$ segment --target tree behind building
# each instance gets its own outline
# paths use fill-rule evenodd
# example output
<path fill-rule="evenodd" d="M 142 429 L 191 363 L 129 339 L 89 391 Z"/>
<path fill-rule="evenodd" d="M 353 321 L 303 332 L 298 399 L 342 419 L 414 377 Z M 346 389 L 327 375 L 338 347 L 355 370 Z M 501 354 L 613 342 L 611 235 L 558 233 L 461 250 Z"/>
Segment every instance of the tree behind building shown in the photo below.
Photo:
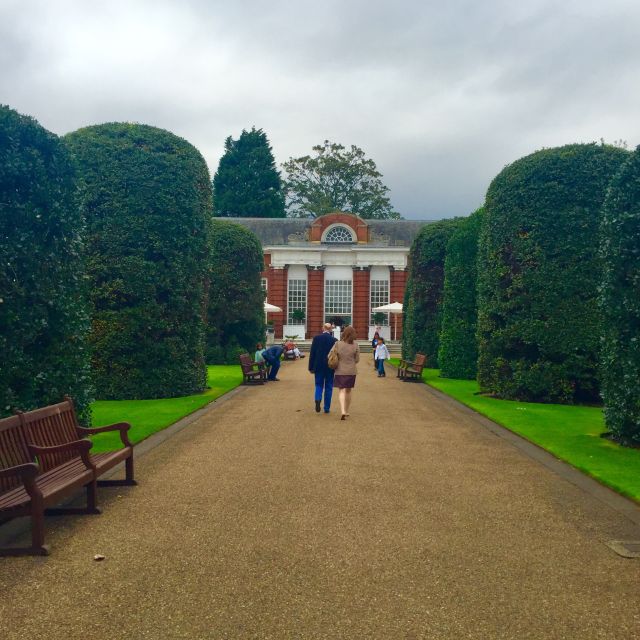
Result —
<path fill-rule="evenodd" d="M 225 151 L 213 180 L 214 202 L 214 215 L 218 217 L 244 217 L 285 218 L 284 197 L 280 175 L 276 167 L 271 147 L 265 133 L 252 127 L 250 131 L 243 130 L 238 140 L 228 137 L 225 142 Z"/>
<path fill-rule="evenodd" d="M 402 216 L 393 210 L 388 194 L 389 190 L 381 181 L 382 174 L 378 171 L 374 161 L 365 157 L 364 150 L 352 145 L 348 151 L 343 145 L 326 141 L 322 144 L 312 147 L 316 155 L 290 159 L 282 165 L 288 175 L 285 183 L 287 194 L 287 212 L 289 217 L 306 218 L 315 218 L 334 211 L 340 211 L 352 213 L 366 219 L 398 219 Z"/>

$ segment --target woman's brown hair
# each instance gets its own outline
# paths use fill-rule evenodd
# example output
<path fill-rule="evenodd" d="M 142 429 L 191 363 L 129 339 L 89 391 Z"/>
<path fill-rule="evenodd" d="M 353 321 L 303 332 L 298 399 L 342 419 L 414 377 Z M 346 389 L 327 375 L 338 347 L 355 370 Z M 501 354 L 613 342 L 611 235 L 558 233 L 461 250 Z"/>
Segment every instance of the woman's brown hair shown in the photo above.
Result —
<path fill-rule="evenodd" d="M 343 331 L 341 336 L 341 340 L 351 344 L 353 343 L 356 337 L 356 333 L 355 329 L 351 326 L 347 326 Z"/>

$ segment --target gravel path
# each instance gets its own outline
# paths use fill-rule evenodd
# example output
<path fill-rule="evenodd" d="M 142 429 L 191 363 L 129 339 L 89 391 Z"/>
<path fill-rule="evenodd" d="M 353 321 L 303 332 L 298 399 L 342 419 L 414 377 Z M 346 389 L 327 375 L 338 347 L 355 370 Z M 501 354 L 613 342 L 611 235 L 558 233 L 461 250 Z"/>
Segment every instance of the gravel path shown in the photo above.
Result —
<path fill-rule="evenodd" d="M 245 390 L 137 460 L 138 487 L 101 489 L 102 516 L 54 518 L 48 531 L 51 557 L 0 559 L 0 638 L 193 639 L 297 638 L 462 639 L 640 639 L 640 560 L 622 559 L 603 544 L 610 539 L 640 539 L 638 526 L 530 458 L 453 405 L 418 385 L 404 384 L 391 377 L 378 379 L 369 363 L 361 363 L 350 419 L 341 423 L 336 397 L 333 414 L 314 413 L 311 380 L 305 360 L 283 365 L 280 382 Z M 92 560 L 95 553 L 107 556 L 103 563 Z"/>

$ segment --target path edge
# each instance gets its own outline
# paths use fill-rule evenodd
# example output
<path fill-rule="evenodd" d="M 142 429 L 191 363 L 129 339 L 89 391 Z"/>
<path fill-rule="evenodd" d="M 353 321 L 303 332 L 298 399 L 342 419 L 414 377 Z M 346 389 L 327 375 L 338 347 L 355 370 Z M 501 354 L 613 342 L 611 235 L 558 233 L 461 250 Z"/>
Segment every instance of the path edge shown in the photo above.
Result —
<path fill-rule="evenodd" d="M 555 456 L 545 449 L 520 435 L 497 423 L 451 396 L 423 382 L 421 385 L 426 392 L 438 398 L 446 404 L 463 412 L 481 426 L 512 445 L 528 457 L 543 465 L 557 475 L 608 506 L 610 508 L 624 516 L 635 524 L 640 526 L 640 507 L 637 503 Z"/>

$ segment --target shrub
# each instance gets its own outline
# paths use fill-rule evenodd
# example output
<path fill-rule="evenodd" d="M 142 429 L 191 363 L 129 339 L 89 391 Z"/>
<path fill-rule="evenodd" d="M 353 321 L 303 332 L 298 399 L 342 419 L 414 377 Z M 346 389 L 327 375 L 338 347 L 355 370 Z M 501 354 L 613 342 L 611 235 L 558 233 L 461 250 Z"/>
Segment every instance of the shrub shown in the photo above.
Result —
<path fill-rule="evenodd" d="M 208 169 L 200 153 L 189 143 L 169 132 L 146 125 L 111 123 L 81 129 L 67 136 L 66 140 L 77 160 L 88 227 L 88 270 L 91 284 L 93 368 L 98 397 L 105 399 L 130 399 L 171 397 L 202 391 L 207 383 L 204 357 L 204 315 L 206 302 L 209 222 L 211 215 L 211 189 Z"/>
<path fill-rule="evenodd" d="M 603 275 L 600 297 L 603 320 L 603 339 L 601 361 L 602 394 L 605 404 L 605 421 L 615 438 L 625 444 L 640 444 L 640 394 L 637 389 L 640 378 L 640 146 L 631 156 L 613 180 L 605 202 L 601 239 L 601 252 L 603 263 Z"/>
<path fill-rule="evenodd" d="M 264 340 L 265 325 L 264 312 L 264 296 L 261 286 L 260 275 L 263 268 L 263 251 L 258 238 L 249 230 L 239 225 L 220 219 L 214 219 L 212 225 L 212 244 L 210 278 L 211 284 L 208 311 L 207 344 L 207 360 L 208 364 L 237 363 L 239 354 L 245 352 L 253 353 L 256 343 Z"/>
<path fill-rule="evenodd" d="M 81 240 L 83 225 L 76 199 L 75 175 L 66 149 L 57 136 L 45 130 L 33 119 L 19 114 L 6 106 L 0 106 L 0 416 L 9 415 L 14 407 L 26 410 L 61 401 L 66 393 L 74 397 L 83 421 L 88 422 L 90 392 L 88 351 L 86 341 L 88 322 Z"/>
<path fill-rule="evenodd" d="M 462 379 L 475 379 L 477 370 L 477 299 L 476 295 L 477 283 L 477 251 L 482 209 L 479 209 L 469 217 L 460 221 L 459 227 L 452 235 L 447 245 L 444 272 L 444 290 L 442 308 L 442 323 L 440 335 L 438 358 L 441 376 Z"/>
<path fill-rule="evenodd" d="M 481 389 L 505 398 L 535 401 L 567 403 L 598 400 L 597 357 L 601 325 L 597 304 L 597 287 L 602 273 L 597 254 L 597 238 L 606 188 L 612 176 L 628 156 L 628 152 L 610 146 L 590 144 L 575 144 L 558 148 L 542 150 L 519 160 L 504 169 L 493 181 L 488 190 L 479 246 L 478 287 L 479 304 L 478 317 L 479 352 L 478 377 Z"/>
<path fill-rule="evenodd" d="M 444 281 L 444 265 L 447 243 L 459 224 L 460 218 L 443 220 L 426 226 L 419 232 L 410 250 L 409 263 L 409 271 L 405 293 L 403 321 L 403 357 L 413 357 L 417 351 L 426 355 L 428 366 L 438 368 L 439 337 L 441 321 L 441 311 Z"/>

